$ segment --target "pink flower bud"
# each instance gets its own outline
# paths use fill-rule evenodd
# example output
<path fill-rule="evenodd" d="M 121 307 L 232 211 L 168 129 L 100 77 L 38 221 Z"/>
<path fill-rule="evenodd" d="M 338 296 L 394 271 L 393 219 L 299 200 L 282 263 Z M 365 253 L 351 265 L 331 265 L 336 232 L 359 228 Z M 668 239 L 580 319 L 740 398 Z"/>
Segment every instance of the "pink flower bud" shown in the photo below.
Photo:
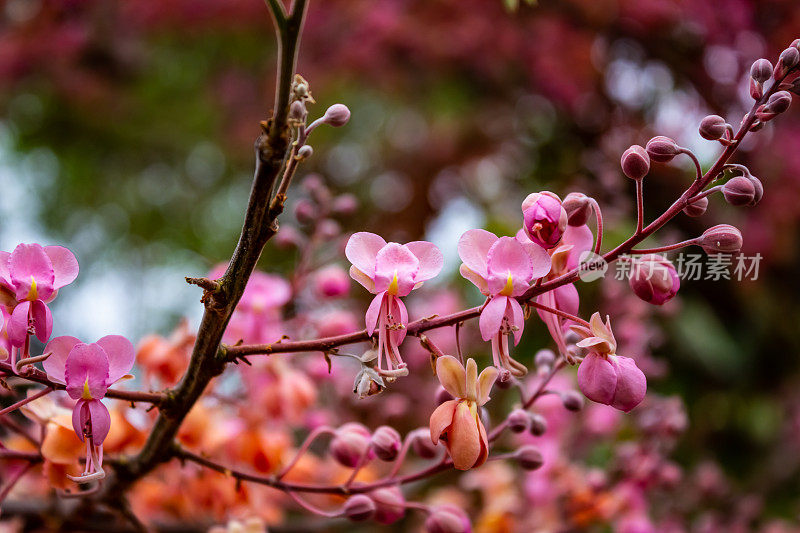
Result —
<path fill-rule="evenodd" d="M 566 211 L 568 219 L 568 225 L 576 227 L 586 224 L 592 212 L 592 205 L 588 197 L 582 193 L 572 192 L 567 195 L 563 201 L 562 206 Z"/>
<path fill-rule="evenodd" d="M 536 470 L 544 464 L 544 460 L 540 451 L 536 446 L 530 445 L 524 445 L 519 448 L 514 455 L 514 457 L 522 468 L 526 470 Z"/>
<path fill-rule="evenodd" d="M 344 506 L 344 515 L 352 521 L 359 522 L 368 520 L 374 516 L 376 511 L 376 504 L 371 498 L 363 494 L 357 494 L 349 497 Z"/>
<path fill-rule="evenodd" d="M 523 201 L 522 208 L 525 232 L 532 241 L 547 249 L 554 247 L 560 241 L 564 231 L 566 230 L 568 217 L 559 197 L 553 193 L 547 191 L 531 194 Z"/>
<path fill-rule="evenodd" d="M 646 146 L 646 150 L 651 160 L 662 163 L 670 162 L 674 157 L 680 153 L 680 148 L 673 139 L 663 136 L 656 136 L 649 140 Z"/>
<path fill-rule="evenodd" d="M 571 411 L 576 412 L 580 411 L 583 407 L 584 403 L 583 399 L 577 392 L 573 391 L 565 391 L 561 393 L 561 399 L 564 406 L 567 410 Z"/>
<path fill-rule="evenodd" d="M 351 215 L 358 209 L 358 202 L 356 198 L 353 194 L 343 194 L 335 198 L 332 208 L 335 213 L 339 215 Z"/>
<path fill-rule="evenodd" d="M 335 309 L 321 316 L 316 322 L 317 332 L 322 337 L 341 335 L 354 332 L 359 329 L 359 324 L 354 314 L 349 311 L 341 309 Z"/>
<path fill-rule="evenodd" d="M 702 235 L 699 240 L 699 244 L 707 254 L 731 254 L 738 253 L 741 249 L 743 241 L 741 233 L 737 228 L 727 224 L 720 224 L 707 229 Z"/>
<path fill-rule="evenodd" d="M 527 430 L 530 425 L 530 416 L 524 409 L 514 409 L 509 415 L 507 419 L 509 429 L 516 433 L 521 433 Z"/>
<path fill-rule="evenodd" d="M 647 151 L 642 147 L 638 145 L 632 145 L 621 155 L 621 166 L 624 174 L 630 179 L 639 180 L 643 179 L 649 171 L 650 165 L 650 158 Z"/>
<path fill-rule="evenodd" d="M 329 240 L 340 235 L 341 231 L 341 227 L 339 223 L 334 220 L 330 219 L 323 219 L 320 223 L 318 229 L 320 237 L 324 239 Z"/>
<path fill-rule="evenodd" d="M 548 349 L 543 349 L 538 351 L 535 355 L 535 364 L 537 368 L 550 368 L 554 363 L 556 358 L 555 354 L 552 350 Z"/>
<path fill-rule="evenodd" d="M 412 448 L 418 456 L 424 459 L 430 459 L 436 456 L 439 449 L 438 445 L 433 443 L 427 433 L 419 433 L 412 441 Z"/>
<path fill-rule="evenodd" d="M 763 196 L 764 192 L 763 185 L 759 179 L 751 175 L 747 177 L 754 184 L 755 194 L 753 200 L 749 205 L 750 207 L 757 205 L 761 200 Z"/>
<path fill-rule="evenodd" d="M 743 206 L 750 205 L 754 202 L 756 194 L 755 184 L 748 178 L 744 176 L 737 176 L 732 178 L 723 185 L 722 192 L 725 199 L 729 204 L 736 206 Z"/>
<path fill-rule="evenodd" d="M 405 500 L 402 493 L 398 487 L 387 487 L 370 492 L 369 494 L 376 506 L 376 510 L 374 520 L 379 523 L 386 525 L 391 524 L 402 518 L 405 513 Z"/>
<path fill-rule="evenodd" d="M 380 426 L 375 431 L 372 437 L 372 443 L 376 456 L 383 461 L 393 461 L 397 456 L 401 447 L 401 438 L 399 434 L 394 428 L 387 426 Z"/>
<path fill-rule="evenodd" d="M 302 122 L 305 121 L 307 115 L 307 111 L 304 103 L 300 101 L 295 101 L 290 105 L 289 118 L 291 120 Z"/>
<path fill-rule="evenodd" d="M 297 201 L 295 206 L 294 213 L 297 220 L 300 224 L 309 224 L 314 221 L 317 213 L 313 203 L 309 200 L 304 198 Z"/>
<path fill-rule="evenodd" d="M 299 160 L 305 160 L 313 155 L 313 148 L 309 145 L 303 145 L 298 151 L 296 157 Z"/>
<path fill-rule="evenodd" d="M 773 66 L 770 61 L 764 58 L 762 58 L 755 61 L 752 65 L 750 71 L 750 75 L 752 79 L 759 83 L 763 83 L 769 79 L 772 75 L 773 70 Z"/>
<path fill-rule="evenodd" d="M 531 425 L 530 432 L 535 436 L 540 436 L 546 433 L 547 429 L 547 422 L 545 418 L 540 414 L 536 413 L 531 415 Z"/>
<path fill-rule="evenodd" d="M 775 77 L 778 78 L 786 74 L 791 69 L 797 65 L 800 60 L 800 51 L 796 48 L 790 46 L 781 53 L 779 59 L 779 64 L 775 71 Z"/>
<path fill-rule="evenodd" d="M 334 127 L 340 127 L 345 125 L 349 121 L 350 115 L 350 110 L 344 104 L 334 104 L 328 108 L 322 118 L 322 122 Z"/>
<path fill-rule="evenodd" d="M 717 140 L 723 137 L 727 129 L 727 123 L 720 115 L 708 115 L 702 119 L 699 128 L 699 133 L 704 139 L 711 140 Z"/>
<path fill-rule="evenodd" d="M 298 230 L 292 226 L 286 225 L 282 225 L 280 229 L 273 239 L 275 246 L 282 250 L 286 250 L 299 247 L 304 243 L 305 239 L 303 235 Z"/>
<path fill-rule="evenodd" d="M 642 401 L 646 393 L 646 378 L 633 360 L 627 357 L 590 352 L 580 363 L 577 376 L 579 386 L 584 395 L 593 401 L 614 407 L 625 412 L 630 411 Z"/>
<path fill-rule="evenodd" d="M 763 95 L 763 84 L 758 82 L 751 77 L 749 87 L 750 96 L 755 100 L 760 100 Z"/>
<path fill-rule="evenodd" d="M 709 201 L 707 197 L 703 197 L 686 206 L 683 210 L 685 214 L 691 217 L 698 217 L 704 215 L 709 205 Z"/>
<path fill-rule="evenodd" d="M 639 298 L 654 305 L 661 305 L 672 299 L 678 291 L 680 284 L 678 273 L 672 263 L 662 256 L 655 254 L 648 254 L 635 261 L 629 280 L 630 287 Z"/>
<path fill-rule="evenodd" d="M 791 93 L 787 91 L 779 91 L 770 96 L 765 107 L 765 111 L 775 114 L 779 114 L 785 112 L 789 107 L 792 101 Z"/>
<path fill-rule="evenodd" d="M 425 522 L 425 529 L 427 533 L 471 533 L 472 529 L 469 519 L 465 512 L 455 506 L 449 505 L 442 505 L 433 509 Z"/>
<path fill-rule="evenodd" d="M 793 40 L 790 46 L 797 48 L 800 52 L 800 38 Z"/>
<path fill-rule="evenodd" d="M 370 433 L 367 428 L 360 424 L 356 423 L 348 423 L 341 426 L 337 431 L 335 436 L 331 442 L 329 449 L 334 458 L 342 465 L 352 468 L 357 465 L 361 457 L 370 445 Z"/>
<path fill-rule="evenodd" d="M 344 269 L 337 265 L 332 265 L 319 270 L 314 277 L 316 294 L 328 298 L 339 298 L 347 295 L 350 287 L 350 278 L 348 274 Z"/>

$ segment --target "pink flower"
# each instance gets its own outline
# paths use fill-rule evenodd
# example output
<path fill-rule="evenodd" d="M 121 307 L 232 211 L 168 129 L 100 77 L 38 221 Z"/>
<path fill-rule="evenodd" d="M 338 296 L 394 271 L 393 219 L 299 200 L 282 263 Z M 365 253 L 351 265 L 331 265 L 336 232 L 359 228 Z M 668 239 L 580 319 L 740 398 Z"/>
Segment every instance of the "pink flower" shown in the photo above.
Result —
<path fill-rule="evenodd" d="M 77 338 L 66 336 L 58 337 L 50 341 L 45 348 L 45 352 L 50 354 L 43 364 L 45 370 L 50 380 L 65 385 L 68 395 L 77 402 L 73 410 L 73 427 L 79 438 L 87 443 L 86 469 L 83 475 L 77 478 L 69 477 L 78 483 L 103 478 L 105 474 L 102 468 L 102 444 L 109 432 L 111 421 L 109 412 L 100 400 L 104 397 L 109 386 L 124 377 L 133 366 L 134 358 L 134 349 L 132 343 L 122 336 L 110 335 L 90 344 L 81 343 Z"/>
<path fill-rule="evenodd" d="M 482 338 L 487 341 L 491 339 L 494 364 L 505 373 L 503 380 L 507 379 L 508 372 L 520 377 L 527 372 L 526 367 L 510 357 L 508 345 L 507 334 L 513 333 L 516 345 L 520 341 L 524 326 L 524 314 L 521 306 L 516 299 L 528 289 L 532 281 L 545 275 L 550 271 L 551 261 L 547 252 L 540 246 L 532 242 L 523 243 L 511 237 L 499 237 L 480 228 L 464 232 L 458 243 L 458 250 L 463 263 L 460 268 L 461 274 L 479 288 L 481 292 L 491 298 L 482 310 L 479 321 Z"/>
<path fill-rule="evenodd" d="M 242 340 L 247 343 L 267 343 L 277 341 L 281 334 L 281 317 L 280 308 L 291 299 L 291 286 L 286 280 L 277 275 L 254 271 L 249 280 L 227 328 L 225 334 L 226 342 L 232 343 Z M 222 277 L 227 266 L 223 264 L 214 268 L 209 275 L 212 280 Z"/>
<path fill-rule="evenodd" d="M 441 384 L 455 399 L 444 402 L 432 413 L 430 420 L 430 435 L 433 443 L 437 444 L 440 439 L 444 441 L 455 467 L 461 470 L 466 470 L 482 465 L 488 456 L 488 441 L 485 429 L 479 415 L 478 408 L 488 402 L 490 398 L 489 394 L 498 374 L 497 368 L 487 367 L 478 375 L 476 362 L 472 359 L 468 359 L 466 368 L 453 356 L 442 356 L 437 359 L 436 372 Z"/>
<path fill-rule="evenodd" d="M 337 264 L 318 270 L 314 276 L 315 286 L 315 292 L 320 296 L 326 298 L 337 298 L 346 296 L 349 290 L 350 284 L 347 273 Z"/>
<path fill-rule="evenodd" d="M 52 315 L 47 304 L 55 298 L 60 288 L 69 284 L 77 277 L 79 270 L 78 263 L 73 254 L 68 249 L 58 246 L 43 247 L 38 244 L 19 244 L 12 253 L 0 252 L 0 305 L 5 306 L 10 314 L 5 325 L 6 335 L 11 348 L 24 346 L 32 330 L 41 342 L 45 342 L 49 339 L 52 329 Z M 15 363 L 12 352 L 12 368 Z"/>
<path fill-rule="evenodd" d="M 551 192 L 546 191 L 539 193 L 533 193 L 527 196 L 522 205 L 522 209 L 524 221 L 523 228 L 528 237 L 534 242 L 547 249 L 551 248 L 558 244 L 567 227 L 568 217 L 559 197 Z"/>
<path fill-rule="evenodd" d="M 576 346 L 589 349 L 589 353 L 580 364 L 577 375 L 579 387 L 586 397 L 599 403 L 608 405 L 628 413 L 643 400 L 646 392 L 646 378 L 633 359 L 616 355 L 616 341 L 612 332 L 609 317 L 604 324 L 599 313 L 594 313 L 590 320 L 590 328 L 575 324 L 570 328 L 584 338 Z"/>
<path fill-rule="evenodd" d="M 407 374 L 406 366 L 397 349 L 405 337 L 408 318 L 406 307 L 400 298 L 407 295 L 425 281 L 435 277 L 441 270 L 444 261 L 440 250 L 430 242 L 416 241 L 407 244 L 389 243 L 379 236 L 368 232 L 359 232 L 352 235 L 346 245 L 345 254 L 352 264 L 350 276 L 375 295 L 366 313 L 365 320 L 368 334 L 378 329 L 378 368 L 382 371 L 384 352 L 391 370 Z"/>
<path fill-rule="evenodd" d="M 630 287 L 639 298 L 654 305 L 661 305 L 672 299 L 677 293 L 680 286 L 680 281 L 677 271 L 670 261 L 658 254 L 647 254 L 638 259 L 634 259 L 632 270 L 629 280 Z"/>

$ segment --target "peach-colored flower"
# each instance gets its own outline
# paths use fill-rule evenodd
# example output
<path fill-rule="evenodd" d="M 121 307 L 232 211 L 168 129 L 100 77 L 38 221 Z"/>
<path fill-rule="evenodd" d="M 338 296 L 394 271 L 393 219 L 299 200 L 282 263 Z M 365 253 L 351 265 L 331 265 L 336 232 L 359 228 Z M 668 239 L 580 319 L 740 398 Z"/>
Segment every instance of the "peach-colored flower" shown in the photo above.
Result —
<path fill-rule="evenodd" d="M 498 374 L 497 369 L 490 366 L 483 370 L 479 377 L 474 359 L 468 359 L 466 368 L 453 356 L 442 356 L 437 360 L 436 369 L 441 384 L 455 399 L 444 402 L 432 414 L 430 420 L 430 433 L 433 444 L 443 439 L 456 469 L 465 470 L 482 465 L 488 456 L 488 441 L 485 429 L 478 413 L 478 408 L 490 400 L 489 394 Z"/>

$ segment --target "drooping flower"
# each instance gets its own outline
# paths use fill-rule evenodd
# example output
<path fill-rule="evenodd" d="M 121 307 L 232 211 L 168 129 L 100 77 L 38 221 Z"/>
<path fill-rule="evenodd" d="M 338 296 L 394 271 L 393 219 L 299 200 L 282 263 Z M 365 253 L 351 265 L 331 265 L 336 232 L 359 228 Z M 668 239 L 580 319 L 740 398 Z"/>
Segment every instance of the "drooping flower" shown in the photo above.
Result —
<path fill-rule="evenodd" d="M 558 244 L 567 226 L 568 217 L 560 199 L 556 194 L 548 191 L 533 193 L 527 196 L 521 206 L 524 220 L 523 227 L 529 239 L 548 250 Z"/>
<path fill-rule="evenodd" d="M 254 271 L 251 276 L 232 316 L 224 336 L 225 342 L 234 343 L 241 340 L 247 343 L 260 344 L 278 341 L 281 334 L 281 313 L 280 308 L 290 300 L 292 296 L 290 284 L 283 278 L 277 275 Z M 209 279 L 218 279 L 224 275 L 227 265 L 219 264 L 209 274 Z"/>
<path fill-rule="evenodd" d="M 576 345 L 589 351 L 580 364 L 577 375 L 579 387 L 585 396 L 593 401 L 611 406 L 628 413 L 643 400 L 646 392 L 646 378 L 633 359 L 616 355 L 616 343 L 608 316 L 604 324 L 599 313 L 594 313 L 590 320 L 590 328 L 580 325 L 574 325 L 570 328 L 584 338 Z"/>
<path fill-rule="evenodd" d="M 59 289 L 71 283 L 77 277 L 79 270 L 78 263 L 71 251 L 61 246 L 43 246 L 35 244 L 20 244 L 10 253 L 0 251 L 0 306 L 4 306 L 10 315 L 6 323 L 6 335 L 11 348 L 23 347 L 31 331 L 42 342 L 48 342 L 52 329 L 52 315 L 47 304 L 55 298 Z M 12 349 L 12 367 L 16 364 Z"/>
<path fill-rule="evenodd" d="M 515 344 L 519 343 L 524 327 L 524 312 L 516 298 L 527 290 L 533 280 L 544 276 L 550 271 L 551 261 L 547 252 L 539 245 L 530 241 L 523 243 L 511 237 L 498 237 L 492 233 L 481 229 L 473 229 L 464 233 L 459 240 L 458 250 L 463 263 L 460 268 L 461 274 L 479 288 L 481 292 L 491 298 L 481 312 L 479 322 L 482 338 L 487 341 L 491 340 L 494 364 L 503 372 L 521 376 L 527 372 L 526 367 L 510 357 L 507 334 L 513 333 Z"/>
<path fill-rule="evenodd" d="M 407 373 L 406 366 L 401 357 L 398 348 L 405 338 L 408 321 L 408 313 L 401 299 L 422 283 L 438 275 L 443 265 L 443 256 L 437 246 L 425 241 L 416 241 L 405 244 L 389 243 L 379 236 L 368 232 L 358 232 L 351 236 L 346 246 L 345 255 L 352 264 L 350 276 L 375 295 L 365 315 L 367 334 L 378 329 L 378 369 L 383 370 L 383 360 L 385 355 L 390 371 L 400 371 L 400 374 Z"/>
<path fill-rule="evenodd" d="M 565 231 L 560 245 L 550 250 L 552 263 L 552 267 L 546 278 L 548 280 L 557 278 L 578 266 L 582 254 L 592 249 L 593 241 L 593 234 L 587 225 L 569 226 Z M 578 315 L 579 305 L 579 294 L 574 284 L 565 284 L 540 295 L 536 298 L 537 303 L 574 315 Z M 560 316 L 541 309 L 537 309 L 538 314 L 545 324 L 551 336 L 562 354 L 567 352 L 564 334 L 571 322 Z M 530 242 L 522 229 L 517 234 L 517 240 L 524 242 Z"/>
<path fill-rule="evenodd" d="M 488 456 L 488 440 L 484 426 L 480 418 L 478 408 L 488 402 L 491 389 L 498 375 L 497 369 L 491 366 L 486 368 L 478 375 L 476 362 L 472 359 L 468 359 L 466 368 L 453 356 L 442 356 L 437 359 L 436 372 L 441 384 L 454 398 L 441 404 L 432 414 L 430 420 L 430 436 L 433 443 L 437 444 L 440 439 L 444 441 L 456 469 L 466 470 L 482 465 Z"/>
<path fill-rule="evenodd" d="M 68 395 L 77 402 L 73 410 L 72 421 L 74 431 L 87 447 L 86 467 L 83 476 L 69 479 L 80 482 L 103 478 L 102 459 L 103 442 L 108 434 L 111 422 L 111 418 L 108 410 L 101 401 L 110 385 L 126 376 L 134 362 L 134 347 L 126 338 L 116 335 L 111 335 L 99 339 L 96 343 L 84 344 L 74 337 L 66 336 L 58 337 L 50 341 L 45 348 L 45 352 L 50 354 L 43 364 L 45 370 L 50 380 L 65 385 Z"/>

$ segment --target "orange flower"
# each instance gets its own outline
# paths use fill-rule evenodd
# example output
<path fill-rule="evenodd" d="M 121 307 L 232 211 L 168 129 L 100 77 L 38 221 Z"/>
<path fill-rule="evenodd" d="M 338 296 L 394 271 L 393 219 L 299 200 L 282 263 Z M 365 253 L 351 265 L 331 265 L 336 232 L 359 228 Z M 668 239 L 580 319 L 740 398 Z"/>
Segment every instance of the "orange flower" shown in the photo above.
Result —
<path fill-rule="evenodd" d="M 488 402 L 490 391 L 498 375 L 497 368 L 487 366 L 478 377 L 476 362 L 472 359 L 467 360 L 466 370 L 458 360 L 451 356 L 443 356 L 437 359 L 436 372 L 442 385 L 455 399 L 443 403 L 432 414 L 430 420 L 430 432 L 432 443 L 437 444 L 440 439 L 444 441 L 455 467 L 461 470 L 466 470 L 483 464 L 488 456 L 488 441 L 485 429 L 479 417 L 478 408 Z"/>

